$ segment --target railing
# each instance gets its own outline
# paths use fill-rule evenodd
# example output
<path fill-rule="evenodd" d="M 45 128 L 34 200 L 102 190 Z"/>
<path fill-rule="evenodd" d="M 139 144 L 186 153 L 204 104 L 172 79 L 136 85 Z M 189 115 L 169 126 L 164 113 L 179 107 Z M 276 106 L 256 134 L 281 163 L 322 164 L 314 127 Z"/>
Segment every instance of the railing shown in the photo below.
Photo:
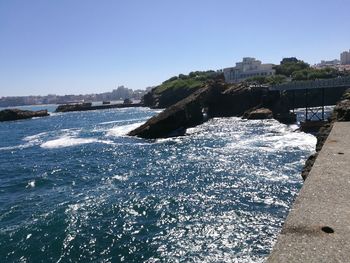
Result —
<path fill-rule="evenodd" d="M 274 91 L 292 90 L 307 89 L 317 89 L 324 88 L 345 87 L 350 87 L 350 77 L 337 77 L 339 78 L 325 79 L 314 80 L 302 81 L 294 81 L 287 83 L 276 85 L 270 87 L 269 90 Z"/>

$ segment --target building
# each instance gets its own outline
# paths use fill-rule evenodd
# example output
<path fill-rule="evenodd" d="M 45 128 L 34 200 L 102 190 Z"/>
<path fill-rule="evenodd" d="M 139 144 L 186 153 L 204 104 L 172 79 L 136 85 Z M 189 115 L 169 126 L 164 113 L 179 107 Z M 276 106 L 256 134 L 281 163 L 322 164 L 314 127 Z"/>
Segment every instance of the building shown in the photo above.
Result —
<path fill-rule="evenodd" d="M 271 76 L 275 74 L 275 70 L 273 68 L 274 64 L 262 64 L 261 61 L 254 59 L 256 58 L 245 57 L 242 62 L 238 62 L 235 67 L 226 68 L 223 70 L 225 78 L 226 83 L 236 83 L 252 77 L 263 76 Z"/>
<path fill-rule="evenodd" d="M 349 51 L 345 51 L 340 54 L 340 57 L 341 65 L 349 65 L 350 63 L 350 49 Z"/>
<path fill-rule="evenodd" d="M 346 65 L 350 64 L 350 49 L 349 51 L 345 51 L 340 54 L 340 57 L 341 65 Z"/>
<path fill-rule="evenodd" d="M 340 65 L 340 60 L 336 59 L 328 61 L 323 60 L 318 64 L 314 65 L 313 67 L 318 69 L 330 67 L 333 68 L 335 68 Z"/>

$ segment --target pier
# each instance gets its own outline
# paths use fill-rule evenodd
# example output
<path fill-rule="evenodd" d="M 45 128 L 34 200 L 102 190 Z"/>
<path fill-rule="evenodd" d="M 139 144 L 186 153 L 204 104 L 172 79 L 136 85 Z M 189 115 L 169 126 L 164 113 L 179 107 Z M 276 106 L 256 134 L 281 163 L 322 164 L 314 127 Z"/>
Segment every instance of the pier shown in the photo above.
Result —
<path fill-rule="evenodd" d="M 332 262 L 349 262 L 350 256 L 350 170 L 350 122 L 335 122 L 333 128 L 317 158 L 301 190 L 299 195 L 296 199 L 288 216 L 272 252 L 266 262 L 268 263 L 299 262 L 331 263 Z"/>
<path fill-rule="evenodd" d="M 348 88 L 350 88 L 350 77 L 337 77 L 339 78 L 326 79 L 299 81 L 295 81 L 274 85 L 269 87 L 269 91 L 278 91 L 281 93 L 287 93 L 289 98 L 289 107 L 293 112 L 297 108 L 305 108 L 305 122 L 310 122 L 312 121 L 321 122 L 325 120 L 325 106 L 335 105 L 344 91 Z"/>

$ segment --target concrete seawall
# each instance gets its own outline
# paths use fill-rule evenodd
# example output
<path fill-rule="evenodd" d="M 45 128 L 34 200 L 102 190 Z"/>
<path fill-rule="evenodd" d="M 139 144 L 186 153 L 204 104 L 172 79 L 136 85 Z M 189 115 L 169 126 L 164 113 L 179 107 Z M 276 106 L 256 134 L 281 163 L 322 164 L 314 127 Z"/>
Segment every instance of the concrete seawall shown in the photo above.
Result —
<path fill-rule="evenodd" d="M 266 262 L 271 263 L 296 262 L 323 262 L 327 263 L 334 262 L 350 262 L 350 122 L 335 122 L 331 132 L 321 150 L 301 190 L 299 195 L 296 199 L 288 216 L 272 252 Z"/>

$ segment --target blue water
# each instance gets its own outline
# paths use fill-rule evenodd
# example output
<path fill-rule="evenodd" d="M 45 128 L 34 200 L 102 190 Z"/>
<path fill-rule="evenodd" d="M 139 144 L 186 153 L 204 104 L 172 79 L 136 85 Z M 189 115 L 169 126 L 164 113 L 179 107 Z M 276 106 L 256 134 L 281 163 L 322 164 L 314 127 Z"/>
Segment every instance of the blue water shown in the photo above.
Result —
<path fill-rule="evenodd" d="M 127 132 L 158 112 L 143 108 L 82 112 L 54 113 L 49 117 L 0 123 L 0 262 L 262 262 L 271 249 L 291 205 L 302 184 L 300 173 L 305 160 L 314 150 L 316 139 L 311 135 L 294 131 L 296 127 L 283 125 L 273 120 L 259 121 L 245 121 L 238 118 L 217 118 L 195 128 L 189 129 L 185 137 L 150 141 L 126 136 Z"/>

